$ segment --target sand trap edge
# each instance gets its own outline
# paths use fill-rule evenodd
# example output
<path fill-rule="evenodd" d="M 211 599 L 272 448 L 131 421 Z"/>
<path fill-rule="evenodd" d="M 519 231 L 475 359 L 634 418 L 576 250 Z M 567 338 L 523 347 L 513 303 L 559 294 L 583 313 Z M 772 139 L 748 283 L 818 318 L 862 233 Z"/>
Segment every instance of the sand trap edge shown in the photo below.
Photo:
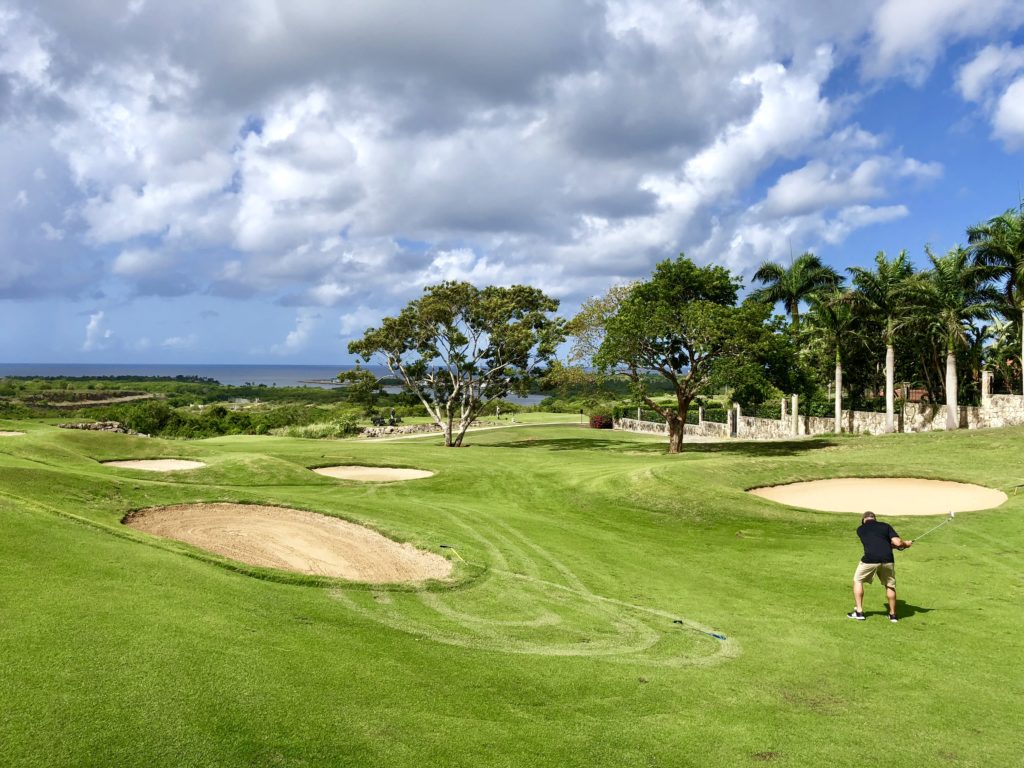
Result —
<path fill-rule="evenodd" d="M 408 542 L 398 541 L 368 525 L 323 512 L 274 504 L 228 501 L 204 501 L 190 503 L 165 505 L 135 509 L 122 516 L 120 523 L 132 531 L 123 534 L 136 541 L 167 550 L 258 579 L 295 585 L 395 591 L 447 591 L 470 582 L 478 575 L 475 568 L 466 568 L 441 555 Z M 361 579 L 259 564 L 240 559 L 185 539 L 151 531 L 137 524 L 148 515 L 186 509 L 224 506 L 239 512 L 247 508 L 263 512 L 277 512 L 311 518 L 323 525 L 358 531 L 362 535 L 385 542 L 389 549 L 415 553 L 417 557 L 427 559 L 441 570 L 434 574 L 404 579 Z M 228 535 L 234 540 L 235 531 Z"/>
<path fill-rule="evenodd" d="M 312 467 L 311 471 L 320 475 L 336 479 L 349 480 L 359 482 L 376 482 L 374 483 L 405 481 L 430 478 L 436 474 L 431 471 L 396 467 L 379 467 L 359 465 L 338 465 L 334 466 Z"/>
<path fill-rule="evenodd" d="M 14 431 L 0 430 L 0 438 L 24 436 L 27 433 L 20 431 Z"/>
<path fill-rule="evenodd" d="M 146 459 L 144 460 L 117 460 L 100 462 L 101 466 L 152 472 L 165 472 L 186 471 L 198 469 L 208 466 L 205 462 L 179 459 Z"/>
<path fill-rule="evenodd" d="M 747 488 L 745 493 L 782 505 L 805 510 L 835 514 L 858 514 L 868 510 L 888 516 L 899 517 L 938 516 L 950 513 L 979 512 L 996 509 L 1005 504 L 1009 497 L 1004 491 L 975 483 L 919 477 L 855 477 L 823 478 Z M 857 484 L 875 486 L 874 493 L 880 495 L 879 486 L 890 485 L 886 499 L 858 497 Z M 955 491 L 961 497 L 951 502 L 949 491 Z M 836 498 L 844 498 L 843 504 L 836 503 Z M 829 497 L 815 502 L 814 497 Z M 913 497 L 901 499 L 900 494 Z M 899 505 L 893 506 L 893 501 L 901 501 Z M 845 484 L 847 488 L 835 487 Z M 832 484 L 832 488 L 823 487 Z"/>

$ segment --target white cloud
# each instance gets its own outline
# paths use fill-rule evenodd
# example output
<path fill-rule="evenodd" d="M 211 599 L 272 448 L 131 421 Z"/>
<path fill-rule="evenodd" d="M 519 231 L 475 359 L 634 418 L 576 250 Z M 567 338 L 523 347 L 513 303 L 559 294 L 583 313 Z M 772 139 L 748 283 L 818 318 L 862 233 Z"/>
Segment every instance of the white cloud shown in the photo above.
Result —
<path fill-rule="evenodd" d="M 109 342 L 113 336 L 113 332 L 104 326 L 105 312 L 101 310 L 90 315 L 85 331 L 85 340 L 82 346 L 82 350 L 87 352 L 103 350 L 107 347 Z"/>
<path fill-rule="evenodd" d="M 942 175 L 942 167 L 938 164 L 887 156 L 873 156 L 862 161 L 851 169 L 833 167 L 821 160 L 814 160 L 797 170 L 784 175 L 769 189 L 763 204 L 765 214 L 782 216 L 800 214 L 822 209 L 840 207 L 854 203 L 861 203 L 884 196 L 891 180 L 901 178 L 934 179 Z"/>
<path fill-rule="evenodd" d="M 270 350 L 274 355 L 289 355 L 297 353 L 306 347 L 320 319 L 320 315 L 311 310 L 302 309 L 297 312 L 295 322 L 295 328 L 288 333 L 283 343 L 273 345 Z"/>
<path fill-rule="evenodd" d="M 121 252 L 113 262 L 111 269 L 113 273 L 122 276 L 133 277 L 149 275 L 165 270 L 173 261 L 168 255 L 147 249 L 128 249 Z"/>
<path fill-rule="evenodd" d="M 1001 46 L 989 45 L 984 48 L 969 62 L 960 69 L 956 79 L 957 89 L 966 101 L 979 102 L 991 96 L 990 91 L 993 86 L 1024 68 L 1024 47 L 1013 47 L 1005 44 Z"/>
<path fill-rule="evenodd" d="M 1024 77 L 1018 79 L 1009 86 L 1000 98 L 993 117 L 993 127 L 995 136 L 1003 141 L 1008 148 L 1015 149 L 1024 147 Z"/>
<path fill-rule="evenodd" d="M 360 337 L 369 327 L 379 327 L 384 315 L 381 310 L 361 304 L 356 309 L 339 316 L 339 335 L 345 339 Z"/>
<path fill-rule="evenodd" d="M 874 50 L 862 60 L 865 71 L 874 76 L 899 74 L 919 83 L 928 75 L 934 62 L 950 42 L 973 37 L 995 30 L 1012 30 L 1024 23 L 1024 6 L 1017 0 L 988 0 L 984 3 L 973 0 L 885 0 L 875 15 L 872 30 Z"/>
<path fill-rule="evenodd" d="M 53 226 L 47 222 L 42 222 L 40 228 L 42 231 L 44 238 L 49 241 L 60 241 L 64 239 L 65 234 L 65 230 Z"/>
<path fill-rule="evenodd" d="M 161 342 L 160 346 L 169 350 L 183 350 L 192 349 L 196 347 L 199 338 L 194 334 L 190 334 L 185 336 L 174 336 L 166 338 Z"/>

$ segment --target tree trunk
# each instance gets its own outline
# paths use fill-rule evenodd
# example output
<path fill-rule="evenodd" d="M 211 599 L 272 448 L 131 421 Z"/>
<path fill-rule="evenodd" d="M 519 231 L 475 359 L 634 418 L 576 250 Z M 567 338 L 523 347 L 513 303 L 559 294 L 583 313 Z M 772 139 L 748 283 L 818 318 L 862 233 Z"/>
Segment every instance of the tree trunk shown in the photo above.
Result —
<path fill-rule="evenodd" d="M 948 350 L 946 360 L 946 405 L 947 409 L 946 422 L 946 430 L 956 430 L 959 426 L 959 417 L 957 399 L 957 378 L 956 357 L 953 350 Z"/>
<path fill-rule="evenodd" d="M 444 433 L 444 443 L 445 447 L 456 447 L 453 442 L 453 425 L 454 417 L 449 408 L 445 420 L 443 427 Z"/>
<path fill-rule="evenodd" d="M 842 431 L 842 362 L 838 350 L 837 351 L 835 365 L 835 396 L 834 417 L 835 421 L 834 428 L 834 432 L 839 435 Z"/>
<path fill-rule="evenodd" d="M 894 348 L 891 342 L 887 344 L 886 351 L 885 388 L 886 409 L 885 432 L 890 433 L 895 432 L 894 419 L 894 362 Z"/>
<path fill-rule="evenodd" d="M 674 417 L 667 418 L 666 422 L 669 430 L 669 448 L 668 453 L 675 454 L 682 452 L 685 427 L 685 418 Z"/>
<path fill-rule="evenodd" d="M 1024 308 L 1022 308 L 1021 313 L 1022 326 L 1021 327 L 1021 355 L 1020 359 L 1022 382 L 1022 399 L 1024 399 Z"/>

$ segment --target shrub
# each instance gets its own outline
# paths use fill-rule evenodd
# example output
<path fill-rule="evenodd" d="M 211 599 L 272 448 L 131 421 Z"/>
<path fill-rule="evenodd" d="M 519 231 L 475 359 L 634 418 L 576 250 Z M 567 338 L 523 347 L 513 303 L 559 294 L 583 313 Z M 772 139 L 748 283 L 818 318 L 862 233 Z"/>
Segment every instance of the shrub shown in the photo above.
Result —
<path fill-rule="evenodd" d="M 613 425 L 613 418 L 611 415 L 601 414 L 592 414 L 589 423 L 591 429 L 612 429 Z"/>

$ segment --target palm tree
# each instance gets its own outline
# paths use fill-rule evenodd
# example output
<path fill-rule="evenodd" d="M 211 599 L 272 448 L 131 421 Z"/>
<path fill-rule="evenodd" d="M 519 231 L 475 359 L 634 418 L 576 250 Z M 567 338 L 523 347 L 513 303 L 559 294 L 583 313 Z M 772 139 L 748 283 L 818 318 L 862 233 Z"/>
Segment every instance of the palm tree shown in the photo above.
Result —
<path fill-rule="evenodd" d="M 886 413 L 885 432 L 894 432 L 895 386 L 895 360 L 894 343 L 895 335 L 910 318 L 910 302 L 912 291 L 910 279 L 914 273 L 913 265 L 907 257 L 906 251 L 902 250 L 891 261 L 882 250 L 875 255 L 875 270 L 858 267 L 849 268 L 855 290 L 852 295 L 853 302 L 868 314 L 877 318 L 883 325 L 883 337 L 886 346 L 885 381 Z"/>
<path fill-rule="evenodd" d="M 1003 289 L 1006 317 L 1014 322 L 1019 320 L 1024 330 L 1024 209 L 1010 209 L 985 223 L 968 228 L 967 233 L 970 249 L 976 261 L 992 268 L 994 279 L 1003 281 Z M 1021 370 L 1024 377 L 1024 332 L 1021 333 Z M 1024 393 L 1024 381 L 1022 381 L 1022 393 Z"/>
<path fill-rule="evenodd" d="M 992 269 L 972 261 L 969 250 L 957 246 L 941 257 L 926 249 L 932 267 L 922 284 L 929 300 L 933 328 L 941 335 L 946 347 L 946 374 L 945 383 L 947 414 L 946 429 L 953 430 L 959 427 L 958 410 L 956 350 L 969 340 L 968 332 L 975 321 L 990 318 L 999 294 L 990 284 Z"/>
<path fill-rule="evenodd" d="M 835 394 L 834 417 L 834 430 L 836 434 L 841 433 L 843 372 L 843 350 L 849 347 L 858 318 L 853 311 L 849 293 L 838 290 L 834 290 L 828 293 L 818 293 L 811 297 L 809 302 L 810 306 L 809 321 L 805 325 L 806 332 L 812 341 L 819 341 L 828 349 L 834 349 L 835 362 L 834 377 Z"/>
<path fill-rule="evenodd" d="M 799 303 L 807 300 L 819 291 L 838 288 L 842 282 L 842 277 L 832 268 L 823 264 L 817 256 L 810 252 L 805 252 L 791 262 L 789 269 L 775 262 L 764 262 L 753 275 L 753 280 L 765 285 L 751 293 L 752 300 L 774 304 L 782 301 L 786 312 L 790 313 L 792 330 L 799 330 Z"/>

